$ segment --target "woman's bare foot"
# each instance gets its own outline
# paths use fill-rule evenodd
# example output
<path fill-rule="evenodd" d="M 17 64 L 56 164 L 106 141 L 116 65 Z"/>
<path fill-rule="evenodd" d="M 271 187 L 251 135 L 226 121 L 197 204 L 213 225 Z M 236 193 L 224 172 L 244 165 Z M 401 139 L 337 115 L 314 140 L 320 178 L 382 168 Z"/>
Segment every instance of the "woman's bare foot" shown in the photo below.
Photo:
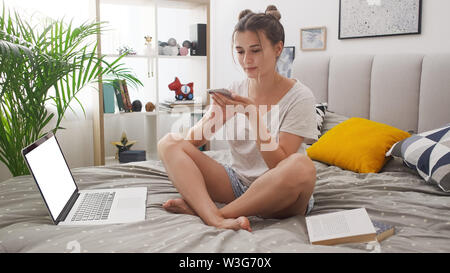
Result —
<path fill-rule="evenodd" d="M 167 201 L 162 205 L 164 209 L 168 211 L 173 213 L 184 214 L 197 215 L 193 209 L 181 198 L 176 198 L 178 199 L 171 199 Z"/>
<path fill-rule="evenodd" d="M 232 218 L 227 219 L 223 218 L 218 221 L 214 223 L 208 224 L 219 228 L 236 230 L 243 229 L 251 232 L 250 222 L 246 216 L 242 216 L 234 219 Z M 180 198 L 175 199 L 171 199 L 167 201 L 162 205 L 164 209 L 170 212 L 175 213 L 182 214 L 197 215 L 193 209 L 186 203 L 184 199 Z"/>
<path fill-rule="evenodd" d="M 243 216 L 242 216 L 235 219 L 230 218 L 228 219 L 223 219 L 223 221 L 214 226 L 219 227 L 217 228 L 230 229 L 237 230 L 242 229 L 246 230 L 250 232 L 252 231 L 250 225 L 250 223 L 247 217 Z"/>

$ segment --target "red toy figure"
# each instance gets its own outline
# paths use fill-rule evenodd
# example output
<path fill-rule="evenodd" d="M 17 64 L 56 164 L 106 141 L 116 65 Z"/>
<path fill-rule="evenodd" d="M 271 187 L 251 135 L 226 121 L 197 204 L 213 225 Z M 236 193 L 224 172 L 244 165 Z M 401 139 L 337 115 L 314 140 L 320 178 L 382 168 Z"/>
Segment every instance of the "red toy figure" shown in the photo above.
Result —
<path fill-rule="evenodd" d="M 181 84 L 179 79 L 175 76 L 175 81 L 168 85 L 169 89 L 173 91 L 175 91 L 175 96 L 176 100 L 183 100 L 185 97 L 188 101 L 193 99 L 193 92 L 194 92 L 193 88 L 193 84 L 192 82 L 187 84 Z"/>

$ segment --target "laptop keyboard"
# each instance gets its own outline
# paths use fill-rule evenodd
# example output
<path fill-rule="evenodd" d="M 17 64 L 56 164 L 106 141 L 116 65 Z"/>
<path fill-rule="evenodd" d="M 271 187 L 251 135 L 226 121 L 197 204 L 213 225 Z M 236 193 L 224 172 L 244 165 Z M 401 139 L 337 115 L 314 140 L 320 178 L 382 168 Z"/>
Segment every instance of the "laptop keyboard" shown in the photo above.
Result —
<path fill-rule="evenodd" d="M 71 221 L 83 221 L 104 220 L 108 219 L 111 208 L 115 194 L 115 192 L 102 192 L 98 193 L 86 193 L 83 198 L 77 210 L 73 216 Z"/>

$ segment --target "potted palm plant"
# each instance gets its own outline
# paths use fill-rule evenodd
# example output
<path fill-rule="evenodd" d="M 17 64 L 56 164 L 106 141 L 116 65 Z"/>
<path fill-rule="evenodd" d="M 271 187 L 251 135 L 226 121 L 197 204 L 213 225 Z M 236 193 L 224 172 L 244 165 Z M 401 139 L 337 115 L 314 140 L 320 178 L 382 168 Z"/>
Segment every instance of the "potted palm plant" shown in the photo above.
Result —
<path fill-rule="evenodd" d="M 83 88 L 96 82 L 101 78 L 105 81 L 112 81 L 118 78 L 125 79 L 134 86 L 143 84 L 119 61 L 125 54 L 112 62 L 107 62 L 103 56 L 97 56 L 97 34 L 104 30 L 104 23 L 99 22 L 85 23 L 79 26 L 73 26 L 72 22 L 67 23 L 62 20 L 47 20 L 39 25 L 34 25 L 22 19 L 17 12 L 10 12 L 3 6 L 0 22 L 0 161 L 5 164 L 13 176 L 25 175 L 29 173 L 21 154 L 21 149 L 46 134 L 45 128 L 52 121 L 56 121 L 56 126 L 52 129 L 54 133 L 61 128 L 60 124 L 67 110 L 72 108 L 72 103 L 78 103 L 86 115 L 85 110 L 77 96 Z M 48 110 L 52 104 L 55 111 Z"/>

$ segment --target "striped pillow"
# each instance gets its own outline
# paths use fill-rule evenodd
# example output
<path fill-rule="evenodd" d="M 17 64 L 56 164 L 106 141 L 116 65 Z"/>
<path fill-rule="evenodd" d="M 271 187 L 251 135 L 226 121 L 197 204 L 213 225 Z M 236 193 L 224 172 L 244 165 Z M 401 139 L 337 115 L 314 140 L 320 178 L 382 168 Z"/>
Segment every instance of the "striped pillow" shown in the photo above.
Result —
<path fill-rule="evenodd" d="M 318 137 L 322 136 L 321 135 L 321 132 L 325 116 L 328 105 L 327 103 L 320 103 L 315 105 L 316 112 L 316 116 L 318 133 Z"/>
<path fill-rule="evenodd" d="M 427 182 L 437 184 L 444 192 L 450 192 L 450 124 L 448 124 L 441 128 L 417 134 L 396 143 L 391 148 L 386 154 L 386 156 L 393 156 L 402 158 L 405 164 L 409 167 L 416 170 L 423 179 Z"/>

